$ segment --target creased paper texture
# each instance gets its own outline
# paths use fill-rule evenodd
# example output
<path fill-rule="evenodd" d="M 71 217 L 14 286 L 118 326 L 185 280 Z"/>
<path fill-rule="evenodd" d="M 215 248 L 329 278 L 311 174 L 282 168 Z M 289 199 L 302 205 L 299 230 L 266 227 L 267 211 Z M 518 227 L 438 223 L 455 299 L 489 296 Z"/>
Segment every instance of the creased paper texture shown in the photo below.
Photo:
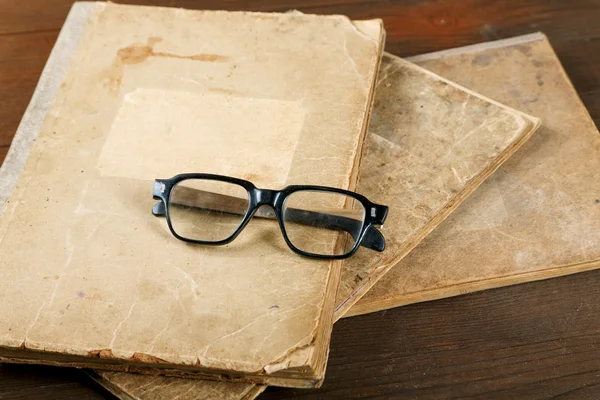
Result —
<path fill-rule="evenodd" d="M 536 127 L 536 119 L 499 105 L 457 86 L 393 56 L 385 55 L 383 59 L 371 124 L 360 172 L 359 189 L 361 193 L 390 205 L 390 212 L 383 231 L 389 244 L 382 258 L 374 258 L 375 254 L 360 251 L 344 266 L 342 291 L 338 298 L 339 310 L 343 310 L 366 290 L 365 279 L 378 279 L 386 270 L 386 260 L 404 255 L 429 229 L 451 210 L 501 162 L 529 137 Z M 134 387 L 135 375 L 119 374 L 118 379 L 128 382 L 126 393 L 138 399 L 143 392 L 142 385 Z M 195 394 L 200 395 L 212 390 L 213 382 L 197 382 Z M 162 393 L 167 396 L 177 381 L 173 378 L 168 385 L 157 387 L 155 393 Z M 105 383 L 112 382 L 116 376 L 107 377 L 101 372 Z M 384 266 L 370 270 L 370 266 Z"/>
<path fill-rule="evenodd" d="M 179 168 L 204 168 L 212 170 L 182 172 L 234 173 L 270 188 L 293 183 L 316 184 L 353 189 L 380 58 L 383 30 L 380 21 L 353 22 L 344 17 L 283 14 L 210 12 L 96 3 L 76 4 L 74 10 L 89 7 L 92 11 L 78 47 L 0 221 L 0 322 L 0 355 L 5 360 L 120 369 L 297 386 L 318 386 L 323 377 L 341 263 L 307 260 L 288 250 L 276 225 L 268 221 L 254 220 L 237 240 L 224 247 L 191 246 L 170 236 L 165 220 L 152 217 L 152 179 L 167 177 Z M 241 143 L 251 151 L 240 155 Z M 268 115 L 271 121 L 253 120 Z M 191 107 L 206 108 L 192 113 Z"/>
<path fill-rule="evenodd" d="M 538 133 L 473 194 L 458 210 L 377 284 L 349 313 L 357 314 L 484 289 L 589 270 L 600 266 L 600 146 L 600 136 L 589 115 L 571 85 L 549 43 L 543 35 L 539 34 L 513 40 L 456 50 L 446 54 L 423 56 L 418 61 L 420 65 L 510 105 L 542 117 L 543 124 Z"/>

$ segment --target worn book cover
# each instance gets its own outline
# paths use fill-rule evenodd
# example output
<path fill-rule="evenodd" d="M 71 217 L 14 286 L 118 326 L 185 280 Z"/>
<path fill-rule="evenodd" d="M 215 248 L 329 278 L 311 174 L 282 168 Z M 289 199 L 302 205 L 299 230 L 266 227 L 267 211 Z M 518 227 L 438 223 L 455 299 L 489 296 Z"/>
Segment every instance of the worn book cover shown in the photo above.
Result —
<path fill-rule="evenodd" d="M 37 115 L 24 121 L 24 132 L 34 132 L 30 122 L 39 123 L 37 137 L 23 166 L 12 163 L 23 140 L 17 138 L 0 182 L 22 169 L 16 184 L 4 188 L 10 194 L 0 221 L 0 322 L 0 354 L 4 360 L 117 369 L 305 387 L 320 385 L 324 372 L 341 263 L 299 257 L 286 246 L 277 225 L 266 219 L 255 219 L 237 240 L 224 247 L 193 246 L 173 238 L 164 219 L 151 215 L 153 180 L 185 172 L 211 172 L 249 179 L 258 186 L 277 189 L 296 182 L 354 189 L 382 49 L 383 29 L 380 20 L 354 22 L 343 16 L 204 11 L 118 5 L 109 3 L 76 3 L 71 17 L 82 23 L 80 38 L 60 86 L 56 87 L 45 119 Z"/>
<path fill-rule="evenodd" d="M 477 147 L 476 157 L 469 153 L 461 135 L 444 139 L 442 135 L 450 135 L 452 131 L 440 129 L 440 139 L 454 143 L 459 147 L 465 146 L 464 151 L 454 157 L 463 157 L 464 163 L 476 165 L 474 175 L 489 174 L 495 164 L 492 160 L 502 160 L 528 137 L 537 123 L 535 119 L 498 105 L 483 98 L 391 56 L 385 56 L 382 67 L 387 73 L 380 78 L 380 85 L 390 90 L 381 89 L 382 96 L 377 99 L 377 110 L 387 108 L 387 102 L 401 111 L 408 110 L 407 104 L 415 102 L 419 111 L 432 101 L 433 106 L 428 106 L 429 114 L 438 110 L 450 120 L 439 125 L 452 126 L 462 119 L 465 126 L 476 127 L 482 123 L 481 115 L 495 115 L 506 120 L 506 125 L 499 125 L 492 136 L 483 127 L 471 133 Z M 112 393 L 120 392 L 122 397 L 156 399 L 177 396 L 182 399 L 201 398 L 248 399 L 258 394 L 262 387 L 242 383 L 226 385 L 218 382 L 181 380 L 167 377 L 151 377 L 135 374 L 101 371 L 97 371 L 96 377 L 109 386 Z M 404 161 L 401 143 L 405 142 L 406 150 L 415 154 L 413 161 L 424 165 L 431 155 L 414 147 L 419 144 L 417 137 L 427 132 L 427 127 L 419 127 L 418 120 L 425 120 L 425 114 L 421 114 L 421 118 L 412 118 L 405 112 L 395 112 L 391 109 L 388 113 L 395 122 L 388 123 L 385 118 L 374 117 L 372 122 L 382 125 L 372 127 L 373 132 L 385 132 L 396 123 L 404 127 L 403 140 L 389 135 L 387 140 L 383 136 L 368 140 L 368 150 L 363 168 L 379 170 L 381 163 L 388 163 L 402 170 Z M 51 78 L 59 73 L 50 68 L 68 60 L 68 50 L 58 51 L 78 36 L 76 15 L 71 15 L 65 26 L 63 34 L 53 53 L 32 103 L 47 92 L 44 78 Z M 441 190 L 452 190 L 457 181 L 451 169 L 439 167 L 445 172 L 434 184 Z M 20 132 L 29 129 L 34 136 L 33 123 L 23 123 Z M 39 104 L 31 109 L 43 114 L 44 104 Z M 460 112 L 447 100 L 457 98 Z M 425 136 L 431 146 L 436 140 L 430 136 Z M 23 154 L 26 149 L 12 151 L 12 154 Z M 462 101 L 474 95 L 473 103 Z M 20 141 L 21 136 L 17 135 L 13 147 Z M 372 180 L 375 173 L 368 173 Z M 395 99 L 392 91 L 398 92 Z M 405 218 L 410 218 L 410 214 L 405 213 Z M 475 119 L 476 124 L 468 119 Z M 510 124 L 511 117 L 515 122 Z"/>
<path fill-rule="evenodd" d="M 345 314 L 388 270 L 405 256 L 529 138 L 541 122 L 537 119 L 505 106 L 397 57 L 386 54 L 383 58 L 365 156 L 361 166 L 358 191 L 392 206 L 384 230 L 387 240 L 387 252 L 374 254 L 358 253 L 344 264 L 342 279 L 337 298 L 336 319 Z"/>
<path fill-rule="evenodd" d="M 360 314 L 417 302 L 437 299 L 485 289 L 564 275 L 599 268 L 600 261 L 600 134 L 571 84 L 549 42 L 542 33 L 416 57 L 412 60 L 424 67 L 498 100 L 542 118 L 543 123 L 538 133 L 489 179 L 419 246 L 397 265 L 350 311 L 349 315 Z"/>

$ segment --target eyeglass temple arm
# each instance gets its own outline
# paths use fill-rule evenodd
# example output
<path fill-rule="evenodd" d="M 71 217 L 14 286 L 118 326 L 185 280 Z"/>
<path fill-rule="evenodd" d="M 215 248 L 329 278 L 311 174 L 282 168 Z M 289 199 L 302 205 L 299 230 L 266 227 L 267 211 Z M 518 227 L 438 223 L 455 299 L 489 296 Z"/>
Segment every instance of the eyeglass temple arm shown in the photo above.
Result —
<path fill-rule="evenodd" d="M 341 229 L 350 233 L 353 231 L 352 226 L 356 222 L 353 219 L 340 216 L 294 209 L 290 208 L 288 211 L 288 217 L 294 222 L 305 223 L 323 227 Z M 367 248 L 381 252 L 385 250 L 385 239 L 382 233 L 372 225 L 364 235 L 360 245 Z M 153 206 L 152 211 L 153 215 L 158 216 L 166 216 L 166 210 L 164 202 L 161 200 Z M 275 215 L 266 214 L 259 217 L 275 218 Z M 355 241 L 358 238 L 354 237 Z"/>
<path fill-rule="evenodd" d="M 293 208 L 288 208 L 286 214 L 286 218 L 293 222 L 309 224 L 322 227 L 343 230 L 351 234 L 355 240 L 359 239 L 354 234 L 357 220 L 341 216 L 318 212 L 301 210 Z M 361 246 L 381 252 L 385 249 L 385 239 L 381 232 L 371 225 L 361 240 Z"/>

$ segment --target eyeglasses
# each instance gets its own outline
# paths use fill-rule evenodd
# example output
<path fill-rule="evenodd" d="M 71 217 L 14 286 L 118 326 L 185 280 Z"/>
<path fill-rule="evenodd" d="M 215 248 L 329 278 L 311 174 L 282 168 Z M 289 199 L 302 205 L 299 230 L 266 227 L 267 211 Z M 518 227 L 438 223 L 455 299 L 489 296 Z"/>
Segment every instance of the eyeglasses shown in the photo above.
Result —
<path fill-rule="evenodd" d="M 154 216 L 166 216 L 170 232 L 179 239 L 188 242 L 213 245 L 221 245 L 229 243 L 237 237 L 253 216 L 277 220 L 286 243 L 295 252 L 306 256 L 329 259 L 341 259 L 353 255 L 360 245 L 381 252 L 385 247 L 385 238 L 375 226 L 383 226 L 389 207 L 370 202 L 366 197 L 350 191 L 322 186 L 310 186 L 300 185 L 288 186 L 281 190 L 258 189 L 250 181 L 212 174 L 182 174 L 169 179 L 156 179 L 154 185 L 153 198 L 160 200 L 152 209 Z M 271 209 L 261 207 L 266 204 Z"/>

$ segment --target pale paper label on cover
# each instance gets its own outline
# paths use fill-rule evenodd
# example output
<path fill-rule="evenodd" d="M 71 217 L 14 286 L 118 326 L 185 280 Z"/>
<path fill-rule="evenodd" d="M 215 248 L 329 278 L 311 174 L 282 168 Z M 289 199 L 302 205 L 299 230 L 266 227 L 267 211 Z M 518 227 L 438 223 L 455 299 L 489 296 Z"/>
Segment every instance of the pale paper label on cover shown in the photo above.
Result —
<path fill-rule="evenodd" d="M 97 167 L 102 175 L 129 178 L 151 180 L 160 176 L 167 178 L 182 172 L 198 172 L 219 174 L 250 179 L 258 187 L 269 185 L 276 188 L 284 187 L 291 168 L 291 163 L 303 124 L 305 112 L 298 102 L 256 99 L 227 94 L 211 93 L 193 93 L 178 91 L 141 88 L 125 95 L 102 150 Z M 179 156 L 194 148 L 194 156 L 184 158 Z M 262 174 L 247 173 L 254 169 Z"/>

